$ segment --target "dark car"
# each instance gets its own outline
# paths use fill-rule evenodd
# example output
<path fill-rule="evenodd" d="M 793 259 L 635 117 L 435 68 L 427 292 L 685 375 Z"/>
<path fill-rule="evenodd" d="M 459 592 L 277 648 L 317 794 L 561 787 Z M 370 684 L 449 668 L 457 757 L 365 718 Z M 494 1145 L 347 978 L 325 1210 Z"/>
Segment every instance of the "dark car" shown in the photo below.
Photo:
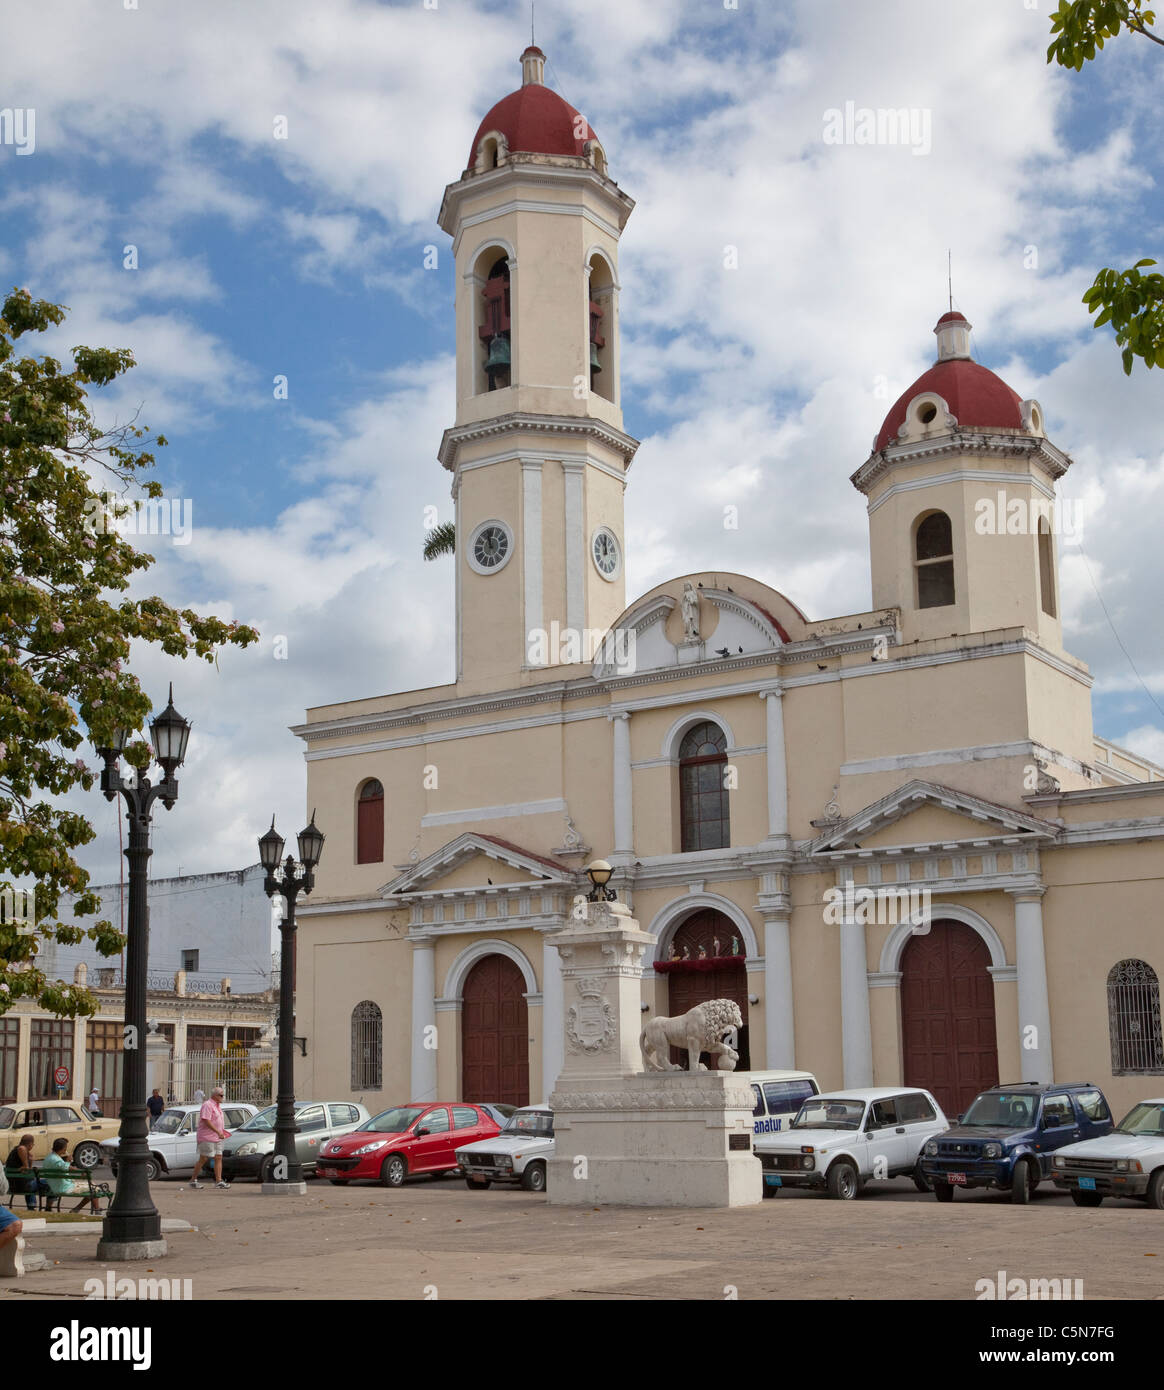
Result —
<path fill-rule="evenodd" d="M 1010 1192 L 1013 1203 L 1026 1204 L 1039 1182 L 1052 1177 L 1052 1154 L 1066 1145 L 1108 1134 L 1113 1126 L 1110 1109 L 1101 1090 L 1092 1083 L 1031 1083 L 997 1086 L 980 1093 L 955 1127 L 927 1142 L 922 1151 L 921 1167 L 938 1201 L 952 1201 L 955 1188 L 992 1187 Z"/>

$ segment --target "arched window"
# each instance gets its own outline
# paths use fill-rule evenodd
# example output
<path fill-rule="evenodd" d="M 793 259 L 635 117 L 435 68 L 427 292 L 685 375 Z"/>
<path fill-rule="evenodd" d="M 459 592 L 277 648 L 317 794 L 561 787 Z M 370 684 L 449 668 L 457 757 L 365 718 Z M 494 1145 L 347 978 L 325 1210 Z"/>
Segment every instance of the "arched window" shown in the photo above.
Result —
<path fill-rule="evenodd" d="M 360 787 L 357 805 L 356 863 L 383 862 L 384 817 L 384 788 L 378 780 L 370 779 Z"/>
<path fill-rule="evenodd" d="M 590 259 L 588 288 L 589 296 L 588 310 L 589 338 L 587 350 L 589 357 L 590 390 L 612 402 L 616 394 L 613 367 L 613 336 L 616 330 L 614 319 L 614 284 L 610 267 L 602 256 L 596 254 Z"/>
<path fill-rule="evenodd" d="M 378 1005 L 371 1001 L 363 1000 L 353 1009 L 351 1017 L 351 1090 L 356 1091 L 378 1090 L 382 1088 L 382 1048 L 383 1036 L 382 1013 Z"/>
<path fill-rule="evenodd" d="M 950 519 L 944 512 L 932 512 L 924 517 L 917 525 L 915 537 L 915 558 L 917 605 L 919 609 L 947 606 L 955 602 L 952 530 Z"/>
<path fill-rule="evenodd" d="M 683 738 L 679 751 L 681 852 L 724 848 L 730 845 L 729 799 L 726 784 L 726 736 L 716 724 L 706 721 L 691 728 Z"/>
<path fill-rule="evenodd" d="M 1045 517 L 1040 517 L 1038 525 L 1038 552 L 1041 604 L 1043 611 L 1052 617 L 1056 617 L 1054 559 L 1053 543 L 1048 521 Z"/>
<path fill-rule="evenodd" d="M 1164 1073 L 1164 1043 L 1161 1030 L 1160 988 L 1156 972 L 1147 962 L 1137 959 L 1126 959 L 1117 963 L 1109 972 L 1107 986 L 1113 1075 Z"/>
<path fill-rule="evenodd" d="M 511 384 L 512 345 L 511 332 L 510 270 L 507 256 L 494 250 L 486 253 L 478 260 L 478 272 L 485 282 L 479 298 L 477 335 L 479 344 L 479 365 L 477 371 L 477 393 L 505 388 Z"/>

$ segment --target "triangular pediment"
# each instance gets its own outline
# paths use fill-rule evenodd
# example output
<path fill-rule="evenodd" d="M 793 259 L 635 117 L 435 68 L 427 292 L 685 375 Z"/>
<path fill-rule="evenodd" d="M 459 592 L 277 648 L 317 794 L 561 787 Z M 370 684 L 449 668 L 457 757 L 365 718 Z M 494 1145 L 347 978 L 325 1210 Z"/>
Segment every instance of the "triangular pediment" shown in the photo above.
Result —
<path fill-rule="evenodd" d="M 913 780 L 826 830 L 808 847 L 811 854 L 898 849 L 919 851 L 965 849 L 1041 842 L 1056 837 L 1057 827 L 1028 814 L 931 781 Z"/>
<path fill-rule="evenodd" d="M 394 897 L 445 892 L 463 892 L 496 887 L 537 884 L 575 884 L 575 873 L 570 867 L 498 838 L 474 832 L 465 832 L 410 867 L 380 890 L 382 897 Z"/>

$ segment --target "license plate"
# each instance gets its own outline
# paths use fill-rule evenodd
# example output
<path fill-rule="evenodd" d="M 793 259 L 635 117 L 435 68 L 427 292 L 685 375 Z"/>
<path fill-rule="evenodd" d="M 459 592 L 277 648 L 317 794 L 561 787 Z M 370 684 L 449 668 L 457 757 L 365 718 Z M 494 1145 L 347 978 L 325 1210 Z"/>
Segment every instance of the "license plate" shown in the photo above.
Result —
<path fill-rule="evenodd" d="M 1081 1176 L 1078 1180 L 1079 1189 L 1096 1191 L 1096 1182 L 1094 1178 Z"/>
<path fill-rule="evenodd" d="M 967 1184 L 966 1173 L 956 1173 L 952 1172 L 947 1174 L 947 1180 L 950 1185 L 963 1186 Z"/>
<path fill-rule="evenodd" d="M 765 1174 L 765 1184 L 772 1187 L 781 1187 L 783 1182 L 782 1177 L 775 1175 L 769 1175 Z"/>
<path fill-rule="evenodd" d="M 321 1177 L 330 1178 L 339 1176 L 338 1170 L 327 1168 L 320 1168 L 319 1170 Z"/>

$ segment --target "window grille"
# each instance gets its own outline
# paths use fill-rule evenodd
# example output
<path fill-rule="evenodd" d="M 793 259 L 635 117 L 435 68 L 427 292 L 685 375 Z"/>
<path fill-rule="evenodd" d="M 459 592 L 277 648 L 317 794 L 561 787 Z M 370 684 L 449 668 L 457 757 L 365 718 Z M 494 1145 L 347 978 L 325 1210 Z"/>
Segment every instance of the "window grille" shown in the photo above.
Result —
<path fill-rule="evenodd" d="M 1159 980 L 1154 969 L 1143 960 L 1125 959 L 1114 966 L 1108 976 L 1108 1001 L 1113 1075 L 1164 1073 L 1164 1044 L 1162 1040 Z"/>
<path fill-rule="evenodd" d="M 382 1012 L 374 1002 L 365 1000 L 359 1003 L 352 1012 L 351 1033 L 352 1040 L 351 1063 L 351 1086 L 354 1091 L 378 1090 L 382 1088 Z"/>

